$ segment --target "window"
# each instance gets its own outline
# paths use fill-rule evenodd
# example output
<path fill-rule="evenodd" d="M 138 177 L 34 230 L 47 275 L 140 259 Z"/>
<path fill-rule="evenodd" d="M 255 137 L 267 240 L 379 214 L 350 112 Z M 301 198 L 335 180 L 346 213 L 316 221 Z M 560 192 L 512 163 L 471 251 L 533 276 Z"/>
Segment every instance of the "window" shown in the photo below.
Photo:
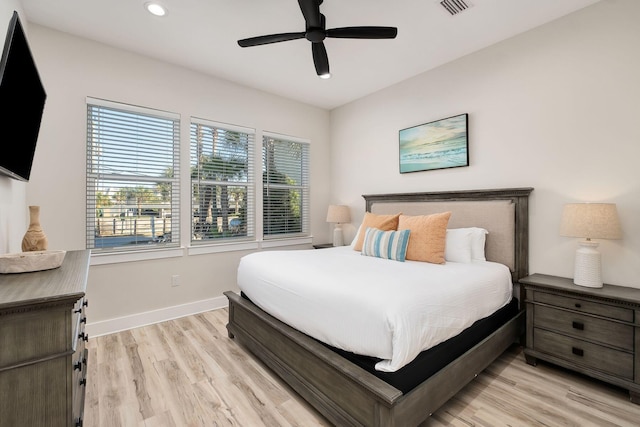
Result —
<path fill-rule="evenodd" d="M 171 113 L 96 99 L 87 98 L 87 213 L 87 248 L 99 251 L 112 252 L 124 250 L 156 249 L 160 246 L 179 246 L 179 115 Z"/>
<path fill-rule="evenodd" d="M 263 137 L 262 158 L 263 186 L 263 234 L 265 239 L 309 235 L 309 146 L 308 142 L 272 134 L 265 133 Z"/>
<path fill-rule="evenodd" d="M 254 130 L 192 118 L 190 134 L 192 205 L 192 243 L 215 242 L 255 239 L 254 225 L 253 162 Z"/>

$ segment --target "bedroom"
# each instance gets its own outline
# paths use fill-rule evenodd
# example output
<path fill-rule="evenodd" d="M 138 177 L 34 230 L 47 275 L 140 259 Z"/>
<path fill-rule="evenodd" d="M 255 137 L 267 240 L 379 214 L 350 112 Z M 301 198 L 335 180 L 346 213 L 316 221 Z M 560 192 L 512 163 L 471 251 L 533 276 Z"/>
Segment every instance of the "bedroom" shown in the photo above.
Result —
<path fill-rule="evenodd" d="M 193 114 L 217 120 L 304 137 L 313 142 L 312 171 L 312 230 L 314 244 L 330 241 L 331 229 L 324 220 L 329 203 L 350 205 L 353 224 L 344 228 L 347 241 L 364 213 L 362 194 L 393 192 L 532 186 L 530 271 L 571 277 L 576 241 L 558 235 L 562 205 L 574 201 L 607 201 L 617 203 L 624 230 L 624 240 L 601 242 L 605 282 L 635 287 L 640 250 L 638 173 L 634 163 L 639 153 L 639 131 L 633 120 L 638 117 L 640 59 L 634 49 L 640 37 L 635 20 L 640 14 L 637 2 L 604 0 L 562 18 L 330 111 L 256 91 L 182 68 L 30 23 L 29 37 L 49 95 L 32 181 L 27 185 L 3 179 L 0 190 L 3 206 L 0 218 L 3 252 L 15 252 L 27 225 L 26 206 L 33 203 L 42 206 L 42 220 L 52 248 L 84 249 L 84 228 L 68 225 L 84 223 L 85 96 L 94 96 Z M 225 252 L 167 259 L 92 266 L 88 295 L 91 300 L 89 333 L 93 336 L 192 312 L 226 306 L 223 294 L 234 282 L 240 252 Z M 471 162 L 468 168 L 400 175 L 396 165 L 398 129 L 459 113 L 470 113 Z M 5 22 L 13 9 L 22 10 L 21 1 L 8 1 L 0 7 Z M 179 273 L 182 285 L 170 287 L 170 277 Z M 212 105 L 207 99 L 222 96 L 227 103 Z"/>

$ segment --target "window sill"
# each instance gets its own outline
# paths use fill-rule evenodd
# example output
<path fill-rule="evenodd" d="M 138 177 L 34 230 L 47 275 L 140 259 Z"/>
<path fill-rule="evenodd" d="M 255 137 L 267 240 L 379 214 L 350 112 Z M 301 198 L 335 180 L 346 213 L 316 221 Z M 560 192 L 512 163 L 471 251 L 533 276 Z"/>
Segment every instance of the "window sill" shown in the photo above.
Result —
<path fill-rule="evenodd" d="M 182 247 L 151 250 L 132 251 L 104 254 L 92 254 L 91 259 L 91 265 L 100 265 L 149 260 L 181 257 L 187 255 L 195 255 L 239 251 L 253 251 L 268 248 L 286 247 L 302 245 L 311 245 L 313 240 L 312 235 L 307 237 L 289 238 L 258 241 L 251 241 L 192 246 L 187 248 Z"/>
<path fill-rule="evenodd" d="M 184 256 L 184 248 L 179 248 L 173 247 L 164 249 L 132 251 L 112 253 L 96 254 L 92 254 L 91 259 L 91 266 L 128 262 L 150 260 L 159 259 L 180 257 Z"/>

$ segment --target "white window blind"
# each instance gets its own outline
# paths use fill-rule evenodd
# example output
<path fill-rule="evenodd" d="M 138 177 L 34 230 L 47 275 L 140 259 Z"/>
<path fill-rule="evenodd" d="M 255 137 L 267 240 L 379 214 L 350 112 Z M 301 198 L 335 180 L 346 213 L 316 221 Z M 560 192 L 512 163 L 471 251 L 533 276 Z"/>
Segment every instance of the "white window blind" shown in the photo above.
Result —
<path fill-rule="evenodd" d="M 107 252 L 129 250 L 156 249 L 160 246 L 179 247 L 179 115 L 172 113 L 91 98 L 87 98 L 87 209 L 86 213 L 87 235 L 87 248 Z"/>
<path fill-rule="evenodd" d="M 309 235 L 309 143 L 289 137 L 266 133 L 263 136 L 262 159 L 263 183 L 263 234 L 265 239 Z"/>
<path fill-rule="evenodd" d="M 253 159 L 255 135 L 255 130 L 227 124 L 216 123 L 202 119 L 192 118 L 190 128 L 192 204 L 193 219 L 192 224 L 192 244 L 216 241 L 246 240 L 255 238 L 254 214 L 254 164 Z"/>

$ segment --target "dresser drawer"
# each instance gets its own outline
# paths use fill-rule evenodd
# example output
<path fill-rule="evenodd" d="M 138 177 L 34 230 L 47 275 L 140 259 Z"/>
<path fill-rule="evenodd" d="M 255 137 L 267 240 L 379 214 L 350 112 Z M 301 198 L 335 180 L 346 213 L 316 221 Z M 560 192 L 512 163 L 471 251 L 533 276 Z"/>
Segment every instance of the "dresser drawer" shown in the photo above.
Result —
<path fill-rule="evenodd" d="M 634 327 L 617 322 L 593 317 L 537 304 L 534 308 L 534 327 L 537 327 L 559 332 L 573 336 L 579 339 L 594 341 L 629 351 L 633 351 L 634 343 Z"/>
<path fill-rule="evenodd" d="M 76 352 L 72 356 L 72 386 L 73 400 L 75 403 L 76 395 L 80 395 L 83 391 L 83 387 L 79 387 L 85 382 L 81 380 L 86 379 L 87 367 L 87 350 L 85 349 L 84 342 L 79 342 L 79 346 Z"/>
<path fill-rule="evenodd" d="M 77 358 L 74 354 L 74 371 L 72 387 L 73 389 L 73 405 L 72 409 L 73 423 L 74 426 L 80 426 L 83 424 L 84 412 L 84 406 L 86 393 L 87 375 L 88 351 L 87 349 L 83 349 L 82 353 Z M 75 368 L 80 365 L 80 369 Z"/>
<path fill-rule="evenodd" d="M 88 341 L 88 336 L 85 331 L 86 321 L 87 320 L 85 311 L 85 307 L 87 304 L 87 300 L 84 298 L 80 298 L 76 303 L 73 310 L 72 315 L 72 326 L 73 324 L 71 343 L 72 341 L 72 347 L 75 352 L 77 349 L 78 341 Z"/>
<path fill-rule="evenodd" d="M 634 322 L 634 311 L 631 309 L 607 305 L 600 302 L 589 301 L 578 298 L 574 298 L 569 296 L 562 296 L 539 291 L 535 291 L 533 296 L 534 301 L 581 312 L 606 317 L 613 319 L 630 322 Z"/>
<path fill-rule="evenodd" d="M 0 368 L 10 368 L 18 366 L 27 361 L 45 358 L 53 354 L 60 354 L 68 351 L 68 328 L 70 313 L 63 307 L 55 307 L 46 309 L 26 311 L 20 311 L 1 316 L 0 325 Z M 36 340 L 32 337 L 42 337 Z"/>
<path fill-rule="evenodd" d="M 633 380 L 633 375 L 634 371 L 633 366 L 634 361 L 633 354 L 613 349 L 584 341 L 553 332 L 535 328 L 533 348 L 538 351 L 545 353 L 570 361 L 588 368 L 631 380 Z"/>

